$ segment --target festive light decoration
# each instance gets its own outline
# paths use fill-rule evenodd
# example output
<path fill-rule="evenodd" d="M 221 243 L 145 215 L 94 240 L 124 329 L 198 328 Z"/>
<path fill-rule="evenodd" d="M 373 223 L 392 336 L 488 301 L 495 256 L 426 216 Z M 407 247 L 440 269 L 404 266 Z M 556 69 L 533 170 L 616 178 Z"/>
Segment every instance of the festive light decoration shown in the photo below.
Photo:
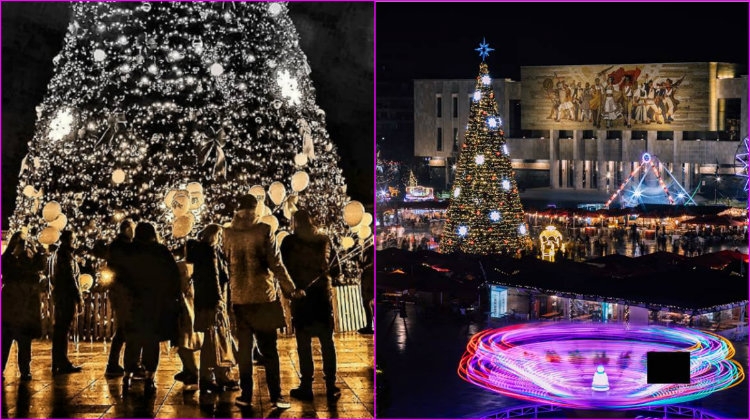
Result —
<path fill-rule="evenodd" d="M 547 226 L 544 231 L 543 230 L 539 236 L 542 260 L 545 260 L 554 262 L 556 253 L 558 249 L 562 249 L 564 247 L 563 242 L 563 237 L 560 231 L 559 232 L 555 226 Z"/>
<path fill-rule="evenodd" d="M 605 205 L 609 206 L 619 195 L 622 207 L 633 207 L 643 204 L 695 205 L 696 203 L 668 169 L 654 156 L 649 153 L 644 153 L 641 158 L 641 165 L 629 175 L 627 179 L 610 198 Z M 669 183 L 665 182 L 661 174 L 666 172 Z"/>
<path fill-rule="evenodd" d="M 475 86 L 474 101 L 471 105 L 467 131 L 456 165 L 453 196 L 448 206 L 444 235 L 440 245 L 440 252 L 449 253 L 459 250 L 475 254 L 508 253 L 514 255 L 523 247 L 521 236 L 526 234 L 518 229 L 523 226 L 524 215 L 501 125 L 502 121 L 498 117 L 498 108 L 491 85 L 483 82 L 489 78 L 488 64 L 481 63 Z M 486 57 L 486 46 L 484 41 L 478 50 Z"/>
<path fill-rule="evenodd" d="M 489 47 L 489 44 L 487 43 L 485 38 L 483 38 L 483 40 L 479 47 L 474 50 L 478 51 L 480 56 L 480 58 L 481 56 L 483 61 L 489 54 L 489 52 L 494 51 L 494 49 Z"/>
<path fill-rule="evenodd" d="M 672 404 L 697 399 L 736 385 L 745 378 L 740 364 L 733 360 L 734 348 L 728 340 L 720 336 L 691 329 L 654 326 L 631 326 L 627 328 L 621 324 L 593 324 L 567 323 L 543 324 L 534 323 L 484 331 L 472 337 L 460 362 L 458 372 L 461 377 L 469 382 L 510 397 L 580 409 L 619 409 Z M 690 351 L 690 384 L 648 384 L 646 378 L 646 354 L 650 351 Z M 604 377 L 592 380 L 599 368 L 608 372 L 609 391 L 592 394 L 592 385 L 598 385 L 600 391 L 604 390 Z"/>
<path fill-rule="evenodd" d="M 735 156 L 736 170 L 736 174 L 741 177 L 745 178 L 744 191 L 747 192 L 749 188 L 748 173 L 748 155 L 750 147 L 748 137 L 745 137 L 741 143 L 738 147 L 737 152 Z"/>
<path fill-rule="evenodd" d="M 284 4 L 255 2 L 79 2 L 71 4 L 71 21 L 44 100 L 38 108 L 37 131 L 29 143 L 28 165 L 21 169 L 15 213 L 11 218 L 11 232 L 27 226 L 40 233 L 46 223 L 40 219 L 38 205 L 53 201 L 60 203 L 68 225 L 85 245 L 92 248 L 96 240 L 112 241 L 116 234 L 115 214 L 153 222 L 170 248 L 182 245 L 188 232 L 196 232 L 208 223 L 226 224 L 234 214 L 238 197 L 249 192 L 251 186 L 260 186 L 262 203 L 278 220 L 280 231 L 288 229 L 291 213 L 299 207 L 307 209 L 340 249 L 340 238 L 351 234 L 342 217 L 342 208 L 349 201 L 336 150 L 327 133 L 324 112 L 316 106 L 307 60 L 299 45 L 298 36 Z M 278 186 L 269 198 L 263 190 L 278 181 L 287 192 L 279 203 Z M 352 279 L 358 276 L 354 261 L 347 261 L 344 268 Z M 44 241 L 51 243 L 57 240 L 55 232 L 46 231 Z M 308 159 L 300 166 L 294 157 L 302 151 Z M 189 182 L 197 183 L 201 191 L 185 189 Z"/>

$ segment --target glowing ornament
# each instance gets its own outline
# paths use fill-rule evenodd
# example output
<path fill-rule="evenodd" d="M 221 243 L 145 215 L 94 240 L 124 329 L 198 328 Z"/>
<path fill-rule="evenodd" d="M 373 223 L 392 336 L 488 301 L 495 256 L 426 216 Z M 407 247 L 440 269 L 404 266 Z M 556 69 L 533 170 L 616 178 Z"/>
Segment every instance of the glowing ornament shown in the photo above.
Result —
<path fill-rule="evenodd" d="M 258 185 L 255 185 L 250 188 L 249 193 L 249 194 L 254 196 L 261 203 L 264 199 L 266 194 L 265 190 L 262 186 Z"/>
<path fill-rule="evenodd" d="M 55 201 L 51 201 L 44 205 L 42 212 L 42 215 L 45 221 L 50 222 L 54 221 L 62 212 L 61 205 Z"/>
<path fill-rule="evenodd" d="M 474 101 L 476 102 L 480 101 L 481 97 L 481 92 L 477 90 L 474 94 L 473 97 Z"/>
<path fill-rule="evenodd" d="M 126 36 L 122 35 L 117 39 L 117 44 L 123 46 L 128 44 L 128 40 Z"/>
<path fill-rule="evenodd" d="M 477 165 L 481 165 L 485 163 L 485 159 L 484 155 L 480 154 L 475 156 L 475 162 Z"/>
<path fill-rule="evenodd" d="M 110 268 L 106 267 L 101 268 L 98 273 L 99 283 L 102 287 L 107 287 L 111 286 L 115 278 L 115 274 Z"/>
<path fill-rule="evenodd" d="M 272 236 L 277 230 L 279 226 L 279 222 L 277 218 L 275 216 L 271 215 L 265 215 L 260 218 L 260 223 L 268 224 L 267 225 L 271 227 L 270 232 Z"/>
<path fill-rule="evenodd" d="M 344 237 L 341 242 L 341 244 L 344 250 L 347 250 L 353 247 L 355 243 L 354 239 L 350 237 Z"/>
<path fill-rule="evenodd" d="M 215 76 L 219 76 L 223 74 L 224 72 L 224 67 L 219 63 L 214 63 L 209 68 L 211 75 Z"/>
<path fill-rule="evenodd" d="M 456 187 L 454 190 L 453 194 L 454 198 L 458 198 L 460 194 L 461 190 L 461 188 L 460 187 Z"/>
<path fill-rule="evenodd" d="M 284 199 L 286 195 L 286 191 L 284 185 L 278 181 L 272 183 L 269 187 L 268 194 L 272 202 L 277 206 L 281 204 Z"/>
<path fill-rule="evenodd" d="M 457 232 L 459 236 L 464 237 L 468 234 L 468 227 L 464 225 L 458 227 Z"/>
<path fill-rule="evenodd" d="M 51 122 L 49 126 L 49 138 L 54 141 L 60 141 L 73 132 L 73 126 L 75 119 L 73 112 L 67 108 L 63 108 L 58 110 Z"/>
<path fill-rule="evenodd" d="M 52 227 L 45 227 L 39 234 L 37 239 L 40 244 L 45 245 L 49 245 L 53 244 L 59 240 L 60 236 L 60 232 L 56 229 Z"/>
<path fill-rule="evenodd" d="M 52 227 L 58 230 L 58 231 L 62 231 L 66 226 L 68 221 L 67 217 L 63 214 L 61 214 L 51 222 L 48 223 L 48 226 Z"/>
<path fill-rule="evenodd" d="M 195 220 L 191 212 L 177 217 L 173 224 L 172 229 L 172 235 L 176 238 L 181 238 L 187 236 L 193 228 Z"/>
<path fill-rule="evenodd" d="M 501 214 L 499 211 L 495 210 L 494 210 L 490 212 L 489 216 L 490 220 L 494 222 L 498 222 L 501 218 Z"/>
<path fill-rule="evenodd" d="M 361 202 L 357 201 L 352 201 L 344 206 L 343 213 L 344 220 L 348 226 L 352 227 L 357 226 L 361 223 L 363 216 L 364 218 L 365 209 Z"/>
<path fill-rule="evenodd" d="M 271 3 L 268 8 L 269 15 L 273 16 L 274 17 L 280 14 L 282 8 L 281 4 L 277 3 Z"/>
<path fill-rule="evenodd" d="M 358 224 L 361 226 L 368 226 L 372 224 L 373 220 L 373 216 L 369 212 L 365 212 L 363 215 L 361 222 Z"/>
<path fill-rule="evenodd" d="M 29 185 L 28 185 L 24 187 L 23 191 L 23 195 L 30 198 L 36 197 L 37 193 L 37 191 L 33 186 Z"/>
<path fill-rule="evenodd" d="M 498 127 L 498 123 L 499 119 L 495 117 L 488 117 L 487 122 L 488 126 L 493 129 Z"/>
<path fill-rule="evenodd" d="M 102 61 L 106 58 L 106 54 L 104 50 L 100 49 L 96 49 L 93 53 L 94 60 L 97 62 L 101 62 Z"/>
<path fill-rule="evenodd" d="M 491 80 L 490 76 L 486 75 L 485 75 L 483 76 L 482 76 L 481 80 L 484 85 L 489 85 L 491 84 Z"/>
<path fill-rule="evenodd" d="M 504 144 L 502 148 L 503 149 L 503 153 L 506 155 L 508 155 L 509 154 L 508 149 L 506 144 Z"/>
<path fill-rule="evenodd" d="M 357 234 L 359 239 L 363 240 L 368 238 L 372 235 L 372 231 L 370 227 L 368 226 L 361 226 Z"/>
<path fill-rule="evenodd" d="M 298 171 L 292 176 L 291 183 L 292 190 L 296 192 L 300 192 L 306 189 L 309 183 L 309 176 L 306 172 L 302 171 Z"/>
<path fill-rule="evenodd" d="M 301 154 L 296 154 L 294 158 L 294 161 L 297 166 L 304 166 L 308 163 L 308 159 L 306 154 L 300 153 Z"/>
<path fill-rule="evenodd" d="M 148 2 L 143 2 L 143 4 L 141 6 L 141 10 L 145 12 L 149 12 L 152 8 L 152 5 Z"/>
<path fill-rule="evenodd" d="M 525 224 L 521 224 L 519 227 L 519 233 L 522 235 L 526 235 L 527 233 L 527 229 Z"/>
<path fill-rule="evenodd" d="M 172 210 L 173 214 L 178 218 L 184 215 L 189 211 L 190 203 L 189 194 L 185 191 L 178 191 L 173 197 L 169 206 Z"/>
<path fill-rule="evenodd" d="M 511 185 L 509 180 L 503 180 L 501 183 L 502 186 L 504 190 L 509 191 Z"/>
<path fill-rule="evenodd" d="M 157 74 L 159 70 L 156 64 L 152 64 L 148 66 L 148 69 L 149 73 L 153 74 Z"/>
<path fill-rule="evenodd" d="M 81 292 L 89 292 L 91 288 L 93 285 L 94 281 L 93 277 L 89 274 L 85 273 L 86 274 L 81 274 L 78 279 Z"/>
<path fill-rule="evenodd" d="M 124 182 L 126 177 L 126 172 L 121 169 L 116 169 L 112 174 L 112 181 L 116 184 L 120 184 Z"/>
<path fill-rule="evenodd" d="M 291 76 L 288 70 L 284 70 L 278 73 L 277 80 L 277 84 L 281 89 L 281 93 L 283 97 L 289 98 L 289 102 L 295 105 L 300 103 L 301 93 L 299 90 L 297 80 L 292 77 Z"/>

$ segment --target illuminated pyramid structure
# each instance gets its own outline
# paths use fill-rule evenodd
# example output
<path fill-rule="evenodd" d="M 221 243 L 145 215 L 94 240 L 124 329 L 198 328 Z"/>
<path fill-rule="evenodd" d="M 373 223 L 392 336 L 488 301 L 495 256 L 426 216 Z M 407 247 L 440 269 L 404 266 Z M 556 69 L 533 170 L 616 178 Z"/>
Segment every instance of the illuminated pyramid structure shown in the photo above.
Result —
<path fill-rule="evenodd" d="M 640 166 L 633 171 L 627 179 L 610 198 L 606 203 L 607 208 L 618 199 L 621 207 L 635 207 L 646 204 L 694 205 L 696 204 L 692 197 L 677 180 L 669 170 L 655 157 L 648 153 L 643 153 Z"/>

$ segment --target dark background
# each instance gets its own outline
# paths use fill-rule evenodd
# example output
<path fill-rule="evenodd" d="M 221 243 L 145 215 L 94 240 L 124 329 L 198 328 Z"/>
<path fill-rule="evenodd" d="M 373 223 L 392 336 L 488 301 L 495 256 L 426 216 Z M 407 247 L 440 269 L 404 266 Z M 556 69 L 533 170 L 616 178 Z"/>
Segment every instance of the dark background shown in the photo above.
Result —
<path fill-rule="evenodd" d="M 299 33 L 301 49 L 306 53 L 312 71 L 311 76 L 316 92 L 317 103 L 326 113 L 327 128 L 333 142 L 337 145 L 342 169 L 348 185 L 347 194 L 369 207 L 373 201 L 373 144 L 374 133 L 373 94 L 373 5 L 369 3 L 289 3 L 289 13 Z M 53 74 L 52 58 L 60 51 L 70 16 L 69 3 L 2 3 L 2 228 L 8 228 L 8 218 L 15 206 L 17 179 L 21 161 L 27 152 L 27 143 L 33 136 L 36 119 L 35 107 L 43 101 L 47 85 Z"/>
<path fill-rule="evenodd" d="M 377 81 L 378 113 L 385 104 L 380 97 L 412 98 L 412 79 L 474 79 L 481 59 L 475 50 L 484 37 L 493 50 L 487 60 L 492 77 L 520 80 L 520 66 L 689 62 L 727 62 L 740 64 L 739 74 L 748 75 L 748 3 L 654 3 L 648 2 L 626 3 L 519 3 L 378 3 L 377 8 Z M 413 155 L 413 126 L 382 135 L 378 119 L 378 138 L 382 157 L 406 161 Z"/>

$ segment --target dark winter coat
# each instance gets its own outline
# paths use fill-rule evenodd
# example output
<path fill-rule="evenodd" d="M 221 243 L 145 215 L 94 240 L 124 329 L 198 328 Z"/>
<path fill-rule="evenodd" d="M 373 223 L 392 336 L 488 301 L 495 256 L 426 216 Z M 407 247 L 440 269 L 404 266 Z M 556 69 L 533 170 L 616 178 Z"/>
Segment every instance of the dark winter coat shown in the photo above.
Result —
<path fill-rule="evenodd" d="M 161 341 L 170 340 L 176 340 L 178 331 L 179 300 L 181 296 L 180 281 L 180 272 L 176 262 L 166 246 L 156 243 L 133 242 L 123 260 L 123 271 L 120 278 L 126 292 L 128 302 L 130 307 L 125 309 L 121 321 L 126 335 L 131 333 L 148 335 L 156 333 Z"/>
<path fill-rule="evenodd" d="M 110 300 L 117 316 L 120 311 L 124 310 L 127 304 L 126 299 L 128 297 L 120 278 L 124 275 L 126 260 L 128 254 L 132 248 L 132 240 L 123 234 L 119 234 L 108 247 L 106 258 L 108 268 L 114 272 L 114 280 L 110 288 Z"/>
<path fill-rule="evenodd" d="M 41 254 L 34 255 L 31 250 L 26 250 L 18 255 L 13 255 L 9 248 L 2 256 L 2 322 L 3 334 L 12 332 L 37 338 L 41 336 L 42 328 L 40 294 L 41 290 L 40 283 L 40 272 L 45 269 L 46 257 Z"/>
<path fill-rule="evenodd" d="M 315 235 L 311 237 L 304 238 L 298 234 L 292 234 L 285 238 L 281 247 L 281 253 L 283 262 L 292 279 L 298 288 L 305 290 L 306 296 L 292 301 L 291 306 L 294 326 L 308 326 L 314 323 L 324 323 L 332 325 L 333 321 L 332 290 L 332 275 L 338 275 L 338 264 L 335 258 L 335 254 L 327 237 L 323 235 Z M 332 273 L 329 267 L 334 267 Z"/>
<path fill-rule="evenodd" d="M 73 249 L 66 246 L 62 246 L 51 256 L 49 264 L 50 282 L 52 286 L 52 296 L 55 303 L 58 304 L 69 305 L 77 303 L 81 300 L 82 296 L 79 283 L 80 268 L 74 256 Z"/>
<path fill-rule="evenodd" d="M 229 265 L 230 295 L 232 304 L 253 304 L 273 302 L 277 299 L 277 282 L 285 296 L 290 297 L 295 287 L 277 254 L 270 233 L 270 227 L 265 224 L 255 223 L 250 217 L 253 213 L 246 210 L 240 210 L 235 215 L 231 227 L 224 229 L 223 251 Z"/>
<path fill-rule="evenodd" d="M 192 277 L 194 292 L 194 307 L 196 314 L 203 312 L 215 313 L 215 309 L 220 302 L 225 302 L 226 296 L 226 286 L 228 282 L 228 276 L 226 262 L 222 253 L 218 246 L 213 246 L 207 243 L 189 240 L 186 246 L 186 262 L 194 265 Z M 196 317 L 194 328 L 197 331 L 202 331 L 214 324 L 205 317 Z"/>

